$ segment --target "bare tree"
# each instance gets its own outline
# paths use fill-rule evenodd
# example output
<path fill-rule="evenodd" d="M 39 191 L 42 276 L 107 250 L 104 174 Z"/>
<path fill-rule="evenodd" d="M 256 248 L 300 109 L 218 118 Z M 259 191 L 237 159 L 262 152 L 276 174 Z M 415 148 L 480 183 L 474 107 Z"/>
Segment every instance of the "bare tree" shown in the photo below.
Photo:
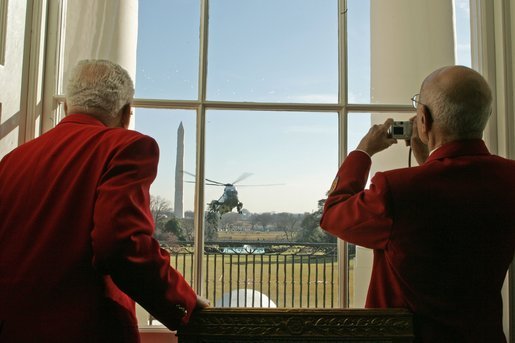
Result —
<path fill-rule="evenodd" d="M 184 214 L 184 218 L 189 219 L 194 219 L 194 212 L 192 211 L 185 211 Z"/>
<path fill-rule="evenodd" d="M 273 217 L 272 213 L 266 212 L 258 215 L 259 221 L 261 224 L 263 228 L 263 230 L 265 230 L 267 226 L 273 223 Z"/>
<path fill-rule="evenodd" d="M 285 237 L 288 242 L 292 242 L 296 239 L 299 229 L 299 216 L 295 214 L 283 212 L 275 215 L 275 222 L 278 229 L 282 229 L 285 235 Z"/>
<path fill-rule="evenodd" d="M 153 216 L 155 228 L 157 234 L 161 233 L 168 219 L 168 218 L 172 211 L 171 205 L 169 201 L 163 197 L 151 195 L 150 200 L 150 209 Z"/>
<path fill-rule="evenodd" d="M 260 221 L 259 214 L 253 213 L 248 220 L 250 222 L 251 226 L 251 230 L 254 230 L 254 228 Z"/>
<path fill-rule="evenodd" d="M 225 214 L 221 217 L 219 222 L 221 227 L 223 230 L 227 230 L 233 228 L 236 223 L 241 219 L 240 217 L 241 215 L 237 213 L 230 212 Z"/>

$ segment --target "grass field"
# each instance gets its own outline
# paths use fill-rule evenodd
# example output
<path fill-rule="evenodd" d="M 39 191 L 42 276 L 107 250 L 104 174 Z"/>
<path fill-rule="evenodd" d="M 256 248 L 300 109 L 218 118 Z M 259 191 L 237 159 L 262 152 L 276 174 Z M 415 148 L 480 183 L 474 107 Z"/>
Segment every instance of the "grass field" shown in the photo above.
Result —
<path fill-rule="evenodd" d="M 221 306 L 230 306 L 226 303 L 220 304 L 222 295 L 233 290 L 242 289 L 254 289 L 267 296 L 279 307 L 332 307 L 338 304 L 336 297 L 337 291 L 338 270 L 336 262 L 331 258 L 327 258 L 323 256 L 300 256 L 294 257 L 286 255 L 207 255 L 207 263 L 204 271 L 205 279 L 203 287 L 206 295 L 212 302 Z M 259 307 L 260 304 L 240 304 L 240 307 L 249 307 L 254 306 Z M 262 307 L 269 307 L 268 303 L 263 303 Z"/>
<path fill-rule="evenodd" d="M 339 270 L 337 261 L 330 257 L 318 255 L 297 256 L 278 254 L 245 255 L 229 254 L 210 254 L 204 256 L 203 271 L 204 279 L 202 292 L 214 304 L 221 301 L 223 294 L 238 289 L 254 289 L 267 296 L 279 307 L 337 307 L 339 302 L 338 297 L 338 286 Z M 171 262 L 185 277 L 192 284 L 193 262 L 191 255 L 179 255 Z M 350 294 L 353 294 L 351 279 L 350 284 Z M 350 277 L 352 278 L 352 263 Z M 244 303 L 238 306 L 245 307 Z M 225 302 L 223 306 L 229 306 Z M 268 303 L 262 305 L 267 307 Z"/>

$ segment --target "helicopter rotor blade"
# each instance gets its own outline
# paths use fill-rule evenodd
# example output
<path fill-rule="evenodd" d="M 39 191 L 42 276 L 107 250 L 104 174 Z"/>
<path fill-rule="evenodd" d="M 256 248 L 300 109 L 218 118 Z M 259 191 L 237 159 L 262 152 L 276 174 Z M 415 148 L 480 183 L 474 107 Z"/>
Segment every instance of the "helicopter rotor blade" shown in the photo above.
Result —
<path fill-rule="evenodd" d="M 214 184 L 219 185 L 225 185 L 225 183 L 220 182 L 213 180 L 205 178 L 205 180 Z M 183 173 L 191 176 L 195 178 L 196 178 L 196 175 L 185 170 L 182 170 Z M 186 181 L 184 182 L 194 183 L 194 181 Z"/>
<path fill-rule="evenodd" d="M 225 186 L 225 184 L 219 183 L 207 183 L 206 181 L 205 185 L 216 186 Z M 190 183 L 194 184 L 197 182 L 193 181 L 185 180 L 187 181 L 183 181 L 186 183 Z"/>
<path fill-rule="evenodd" d="M 205 183 L 205 185 L 216 186 L 225 186 L 225 184 L 217 183 Z"/>
<path fill-rule="evenodd" d="M 241 181 L 247 178 L 252 175 L 252 173 L 246 172 L 244 173 L 237 178 L 236 180 L 232 182 L 232 184 L 236 184 L 236 183 Z"/>
<path fill-rule="evenodd" d="M 189 175 L 193 177 L 196 177 L 196 175 L 187 171 L 183 170 L 182 171 L 183 173 Z"/>
<path fill-rule="evenodd" d="M 206 184 L 205 182 L 206 185 L 217 186 L 221 186 L 234 185 L 239 182 L 240 182 L 254 174 L 249 172 L 243 172 L 237 179 L 231 183 L 225 183 L 210 179 L 206 178 L 205 177 Z M 239 185 L 237 186 L 250 187 L 273 186 L 278 186 L 283 185 L 285 184 L 257 184 L 253 185 Z M 193 177 L 196 177 L 196 175 L 187 171 L 183 170 L 182 172 Z M 183 182 L 191 183 L 195 183 L 195 181 L 185 181 Z"/>
<path fill-rule="evenodd" d="M 208 179 L 206 178 L 205 180 L 214 184 L 222 186 L 223 185 L 225 185 L 225 183 L 219 182 L 214 180 Z"/>
<path fill-rule="evenodd" d="M 260 187 L 275 186 L 279 186 L 286 185 L 283 183 L 279 183 L 281 184 L 248 184 L 238 185 L 238 187 Z"/>

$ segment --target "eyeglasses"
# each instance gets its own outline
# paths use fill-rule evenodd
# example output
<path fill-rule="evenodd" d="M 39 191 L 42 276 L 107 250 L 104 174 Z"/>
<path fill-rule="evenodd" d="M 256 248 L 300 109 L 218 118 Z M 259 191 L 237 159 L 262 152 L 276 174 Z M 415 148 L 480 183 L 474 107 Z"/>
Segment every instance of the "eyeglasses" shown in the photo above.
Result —
<path fill-rule="evenodd" d="M 413 107 L 416 109 L 417 109 L 419 104 L 424 106 L 428 106 L 424 104 L 419 101 L 420 95 L 421 94 L 415 94 L 411 99 Z"/>

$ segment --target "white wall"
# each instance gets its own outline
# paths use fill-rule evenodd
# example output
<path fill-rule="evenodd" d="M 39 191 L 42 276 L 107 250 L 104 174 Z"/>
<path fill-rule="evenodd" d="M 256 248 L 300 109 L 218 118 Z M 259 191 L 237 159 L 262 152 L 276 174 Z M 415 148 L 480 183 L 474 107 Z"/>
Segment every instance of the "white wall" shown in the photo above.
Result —
<path fill-rule="evenodd" d="M 419 91 L 421 83 L 428 74 L 439 67 L 454 64 L 454 39 L 452 2 L 448 1 L 418 0 L 397 0 L 393 1 L 371 0 L 371 73 L 372 77 L 371 88 L 372 102 L 380 104 L 411 104 L 410 98 Z M 354 274 L 354 298 L 353 307 L 364 307 L 372 265 L 372 250 L 357 247 Z M 374 156 L 370 175 L 380 170 L 387 170 L 408 166 L 408 150 L 402 142 Z M 392 117 L 396 120 L 408 120 L 412 114 L 372 114 L 372 124 L 383 123 L 387 117 Z"/>

